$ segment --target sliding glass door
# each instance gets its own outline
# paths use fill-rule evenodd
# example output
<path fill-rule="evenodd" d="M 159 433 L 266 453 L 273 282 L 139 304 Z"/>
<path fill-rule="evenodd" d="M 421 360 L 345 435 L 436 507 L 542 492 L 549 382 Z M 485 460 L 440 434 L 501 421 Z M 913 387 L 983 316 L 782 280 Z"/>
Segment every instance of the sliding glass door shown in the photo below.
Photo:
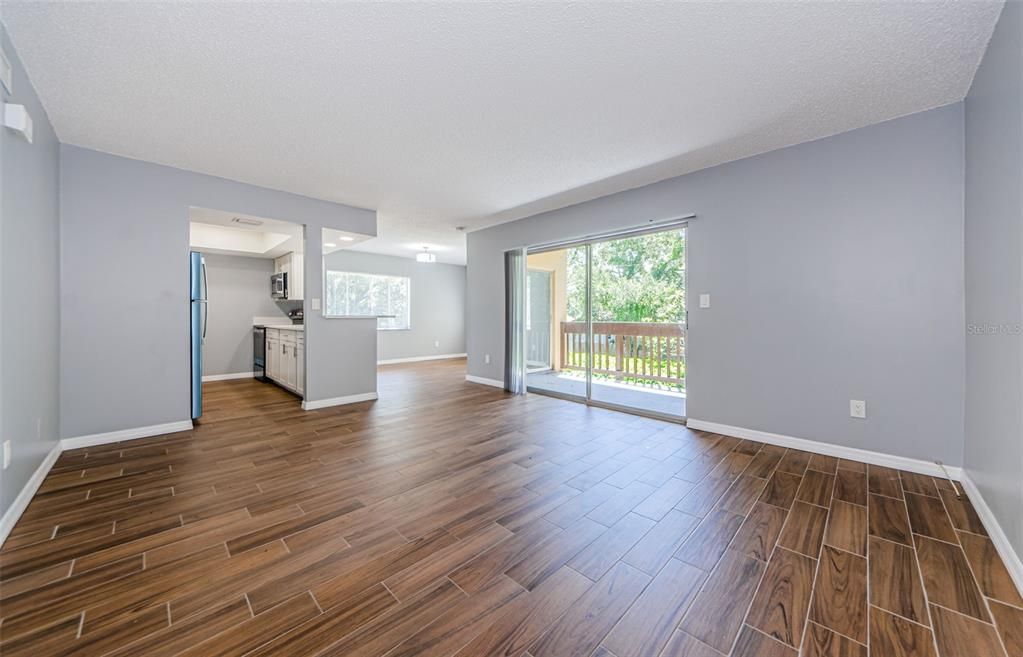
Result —
<path fill-rule="evenodd" d="M 527 356 L 527 386 L 534 391 L 585 400 L 587 395 L 588 342 L 585 336 L 587 292 L 586 282 L 588 245 L 531 253 L 527 256 L 527 305 L 529 309 L 526 332 Z"/>
<path fill-rule="evenodd" d="M 591 400 L 598 402 L 671 417 L 685 416 L 685 333 L 686 311 L 685 278 L 685 228 L 599 242 L 591 246 L 591 293 L 592 367 Z"/>
<path fill-rule="evenodd" d="M 686 290 L 686 226 L 678 224 L 670 229 L 588 241 L 562 248 L 530 250 L 527 259 L 526 288 L 526 378 L 528 391 L 566 397 L 592 404 L 674 419 L 685 418 Z"/>

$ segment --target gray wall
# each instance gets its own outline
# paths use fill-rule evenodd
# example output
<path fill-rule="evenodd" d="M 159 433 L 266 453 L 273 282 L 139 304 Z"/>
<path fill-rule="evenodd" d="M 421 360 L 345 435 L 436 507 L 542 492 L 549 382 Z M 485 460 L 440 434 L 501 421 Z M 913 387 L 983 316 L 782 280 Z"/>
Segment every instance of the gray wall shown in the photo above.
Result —
<path fill-rule="evenodd" d="M 374 212 L 75 147 L 61 145 L 61 225 L 63 248 L 61 267 L 61 435 L 71 437 L 185 420 L 189 418 L 189 308 L 188 299 L 189 205 L 291 221 L 307 226 L 307 253 L 321 253 L 320 229 L 325 226 L 375 236 L 376 217 Z M 306 400 L 318 400 L 376 391 L 375 340 L 368 348 L 353 324 L 327 320 L 309 311 L 311 298 L 322 296 L 321 258 L 306 258 L 306 340 L 307 362 Z"/>
<path fill-rule="evenodd" d="M 468 234 L 468 374 L 502 381 L 504 338 L 503 250 L 580 236 L 696 212 L 689 231 L 689 289 L 693 299 L 700 293 L 712 294 L 711 309 L 690 308 L 688 410 L 691 418 L 956 465 L 962 463 L 964 338 L 963 243 L 963 107 L 956 104 L 717 167 Z M 849 399 L 866 400 L 868 420 L 849 418 Z"/>
<path fill-rule="evenodd" d="M 291 323 L 285 312 L 270 296 L 269 280 L 275 264 L 272 259 L 213 254 L 204 254 L 207 268 L 209 305 L 207 335 L 205 344 L 203 370 L 205 376 L 251 372 L 253 364 L 253 318 L 257 316 L 268 317 L 280 316 L 281 324 Z"/>
<path fill-rule="evenodd" d="M 12 465 L 0 474 L 0 514 L 4 513 L 58 439 L 59 397 L 59 205 L 58 201 L 59 145 L 53 130 L 5 30 L 0 26 L 0 38 L 13 66 L 13 95 L 3 94 L 4 101 L 26 105 L 34 123 L 34 143 L 30 144 L 8 129 L 0 128 L 0 307 L 0 436 L 12 442 Z"/>
<path fill-rule="evenodd" d="M 965 264 L 966 286 L 966 411 L 965 467 L 1018 554 L 1023 554 L 1023 353 L 1023 337 L 1019 334 L 1023 319 L 1023 119 L 1023 10 L 1019 2 L 1008 2 L 1005 7 L 965 103 L 966 147 Z"/>
<path fill-rule="evenodd" d="M 342 250 L 334 252 L 324 258 L 327 267 L 335 270 L 410 277 L 411 281 L 411 330 L 396 330 L 378 331 L 378 360 L 385 360 L 465 353 L 465 266 L 436 263 L 418 263 L 413 259 Z"/>

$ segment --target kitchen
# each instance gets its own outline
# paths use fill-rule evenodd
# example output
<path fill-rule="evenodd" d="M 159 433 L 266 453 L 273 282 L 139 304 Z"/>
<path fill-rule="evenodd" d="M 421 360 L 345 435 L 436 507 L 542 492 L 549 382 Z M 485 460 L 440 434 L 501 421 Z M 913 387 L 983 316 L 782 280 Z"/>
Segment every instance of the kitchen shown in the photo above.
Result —
<path fill-rule="evenodd" d="M 299 224 L 201 208 L 190 208 L 191 285 L 191 404 L 193 422 L 203 415 L 203 390 L 216 382 L 245 379 L 273 385 L 291 393 L 297 403 L 305 401 L 307 370 L 305 323 L 306 290 L 305 279 L 305 229 Z M 329 253 L 356 242 L 365 236 L 325 228 L 322 250 Z M 310 299 L 310 306 L 318 309 L 320 299 Z"/>

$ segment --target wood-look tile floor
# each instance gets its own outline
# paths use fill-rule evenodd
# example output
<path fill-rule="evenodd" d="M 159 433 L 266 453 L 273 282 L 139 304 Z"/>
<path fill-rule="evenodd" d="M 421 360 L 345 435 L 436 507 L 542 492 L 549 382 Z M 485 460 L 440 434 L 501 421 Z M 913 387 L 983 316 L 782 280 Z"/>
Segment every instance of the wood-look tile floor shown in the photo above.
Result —
<path fill-rule="evenodd" d="M 206 414 L 196 431 L 69 452 L 62 455 L 0 553 L 0 655 L 61 655 L 333 655 L 364 656 L 495 655 L 637 657 L 643 656 L 1018 657 L 1023 653 L 1023 603 L 968 500 L 957 499 L 947 481 L 784 449 L 534 395 L 523 398 L 464 381 L 463 360 L 382 368 L 378 402 L 304 413 L 288 393 L 250 380 L 208 384 Z"/>

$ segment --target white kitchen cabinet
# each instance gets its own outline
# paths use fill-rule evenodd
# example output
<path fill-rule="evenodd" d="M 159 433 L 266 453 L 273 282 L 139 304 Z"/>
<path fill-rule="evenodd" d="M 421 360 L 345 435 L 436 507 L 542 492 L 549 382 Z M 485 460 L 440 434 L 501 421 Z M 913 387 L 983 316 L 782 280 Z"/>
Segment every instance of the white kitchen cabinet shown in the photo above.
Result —
<path fill-rule="evenodd" d="M 296 361 L 296 389 L 298 393 L 304 395 L 305 385 L 304 343 L 303 337 L 299 335 L 299 340 L 296 345 L 295 353 Z"/>
<path fill-rule="evenodd" d="M 278 380 L 280 376 L 280 366 L 281 344 L 278 330 L 272 329 L 266 329 L 266 338 L 265 371 L 266 376 L 272 380 Z"/>
<path fill-rule="evenodd" d="M 279 257 L 274 260 L 274 273 L 286 273 L 288 277 L 288 300 L 302 300 L 304 296 L 304 255 L 292 252 Z"/>
<path fill-rule="evenodd" d="M 304 394 L 304 380 L 305 376 L 304 357 L 304 334 L 300 331 L 284 329 L 268 329 L 266 331 L 266 348 L 265 371 L 267 377 L 282 387 L 300 395 Z"/>
<path fill-rule="evenodd" d="M 282 342 L 282 352 L 281 383 L 287 388 L 294 390 L 297 388 L 296 383 L 297 372 L 296 351 L 296 345 L 293 343 Z"/>

